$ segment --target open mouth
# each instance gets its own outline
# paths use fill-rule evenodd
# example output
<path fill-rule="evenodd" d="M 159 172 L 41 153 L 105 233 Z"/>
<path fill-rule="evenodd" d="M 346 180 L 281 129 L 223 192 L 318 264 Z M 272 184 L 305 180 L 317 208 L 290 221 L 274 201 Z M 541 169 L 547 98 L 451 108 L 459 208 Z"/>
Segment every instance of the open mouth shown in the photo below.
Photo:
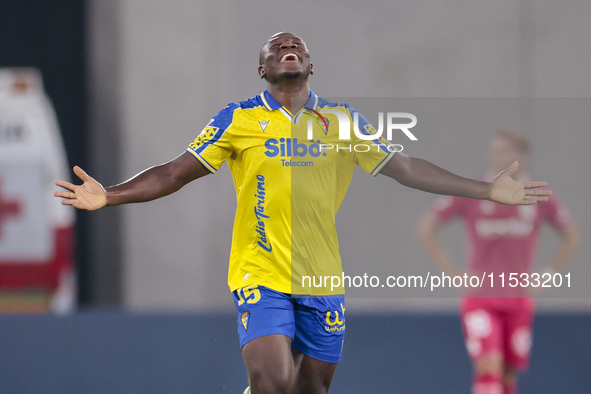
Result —
<path fill-rule="evenodd" d="M 299 59 L 298 55 L 294 53 L 286 53 L 281 57 L 280 62 L 294 61 L 298 61 Z"/>

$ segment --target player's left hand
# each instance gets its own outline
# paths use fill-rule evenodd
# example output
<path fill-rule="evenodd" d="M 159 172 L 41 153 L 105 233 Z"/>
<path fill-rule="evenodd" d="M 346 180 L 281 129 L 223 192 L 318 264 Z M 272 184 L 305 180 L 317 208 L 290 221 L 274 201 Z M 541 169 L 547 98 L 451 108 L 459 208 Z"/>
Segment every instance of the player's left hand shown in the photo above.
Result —
<path fill-rule="evenodd" d="M 516 160 L 511 166 L 497 175 L 491 183 L 490 199 L 501 204 L 514 205 L 529 205 L 548 200 L 548 196 L 552 194 L 552 190 L 532 190 L 537 188 L 546 186 L 548 182 L 538 181 L 523 182 L 514 180 L 510 177 L 519 169 L 519 164 Z"/>

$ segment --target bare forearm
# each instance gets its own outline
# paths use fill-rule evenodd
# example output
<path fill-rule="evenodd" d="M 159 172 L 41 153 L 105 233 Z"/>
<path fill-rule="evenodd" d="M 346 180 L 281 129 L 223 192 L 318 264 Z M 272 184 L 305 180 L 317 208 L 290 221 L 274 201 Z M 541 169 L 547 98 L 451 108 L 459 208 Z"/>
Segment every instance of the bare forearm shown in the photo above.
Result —
<path fill-rule="evenodd" d="M 117 205 L 129 203 L 150 201 L 170 194 L 178 190 L 188 183 L 210 173 L 191 153 L 185 152 L 176 158 L 166 163 L 148 169 L 125 182 L 105 189 L 102 185 L 78 166 L 74 166 L 74 172 L 84 183 L 80 186 L 56 179 L 55 184 L 66 190 L 54 192 L 54 196 L 63 199 L 61 204 L 91 211 L 99 209 L 107 205 Z"/>
<path fill-rule="evenodd" d="M 481 199 L 490 199 L 490 183 L 484 182 L 462 177 L 452 173 L 425 160 L 421 159 L 405 156 L 399 159 L 397 165 L 387 166 L 382 173 L 396 180 L 403 185 L 420 190 L 436 194 L 449 195 Z"/>
<path fill-rule="evenodd" d="M 152 167 L 138 174 L 132 178 L 120 184 L 106 188 L 107 196 L 107 205 L 118 205 L 130 203 L 145 202 L 153 200 L 170 194 L 180 189 L 184 185 L 172 176 L 168 163 Z"/>
<path fill-rule="evenodd" d="M 189 152 L 185 152 L 172 161 L 147 169 L 129 180 L 116 186 L 112 186 L 106 189 L 107 195 L 107 205 L 117 205 L 129 203 L 150 201 L 170 194 L 180 189 L 186 184 L 210 173 L 206 168 L 202 165 Z"/>

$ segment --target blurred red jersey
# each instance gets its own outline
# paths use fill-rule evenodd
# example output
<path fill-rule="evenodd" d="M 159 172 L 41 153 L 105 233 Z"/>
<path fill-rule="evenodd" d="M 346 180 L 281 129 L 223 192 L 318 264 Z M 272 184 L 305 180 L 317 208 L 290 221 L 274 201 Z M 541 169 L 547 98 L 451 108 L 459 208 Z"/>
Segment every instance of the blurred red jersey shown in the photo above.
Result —
<path fill-rule="evenodd" d="M 439 198 L 432 206 L 432 212 L 440 222 L 445 223 L 456 217 L 462 218 L 468 237 L 467 262 L 469 273 L 480 277 L 485 271 L 487 276 L 493 272 L 494 278 L 492 289 L 490 279 L 485 280 L 482 289 L 472 290 L 466 295 L 473 297 L 527 297 L 526 289 L 519 287 L 512 288 L 508 284 L 508 276 L 512 273 L 530 273 L 536 258 L 536 252 L 541 224 L 546 221 L 559 230 L 571 221 L 571 216 L 566 206 L 562 204 L 555 192 L 548 201 L 532 205 L 510 206 L 484 200 L 445 196 Z M 505 272 L 504 287 L 499 276 Z"/>

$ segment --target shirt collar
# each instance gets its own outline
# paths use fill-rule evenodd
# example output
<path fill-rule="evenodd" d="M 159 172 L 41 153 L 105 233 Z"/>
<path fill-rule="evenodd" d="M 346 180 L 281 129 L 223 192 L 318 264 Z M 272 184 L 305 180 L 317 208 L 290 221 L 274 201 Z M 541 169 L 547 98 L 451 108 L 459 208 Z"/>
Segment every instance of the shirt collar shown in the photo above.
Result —
<path fill-rule="evenodd" d="M 275 99 L 272 96 L 266 89 L 260 96 L 265 106 L 269 110 L 276 110 L 282 108 L 282 105 Z M 310 96 L 304 107 L 307 108 L 316 110 L 318 103 L 318 98 L 316 94 L 310 89 Z"/>

